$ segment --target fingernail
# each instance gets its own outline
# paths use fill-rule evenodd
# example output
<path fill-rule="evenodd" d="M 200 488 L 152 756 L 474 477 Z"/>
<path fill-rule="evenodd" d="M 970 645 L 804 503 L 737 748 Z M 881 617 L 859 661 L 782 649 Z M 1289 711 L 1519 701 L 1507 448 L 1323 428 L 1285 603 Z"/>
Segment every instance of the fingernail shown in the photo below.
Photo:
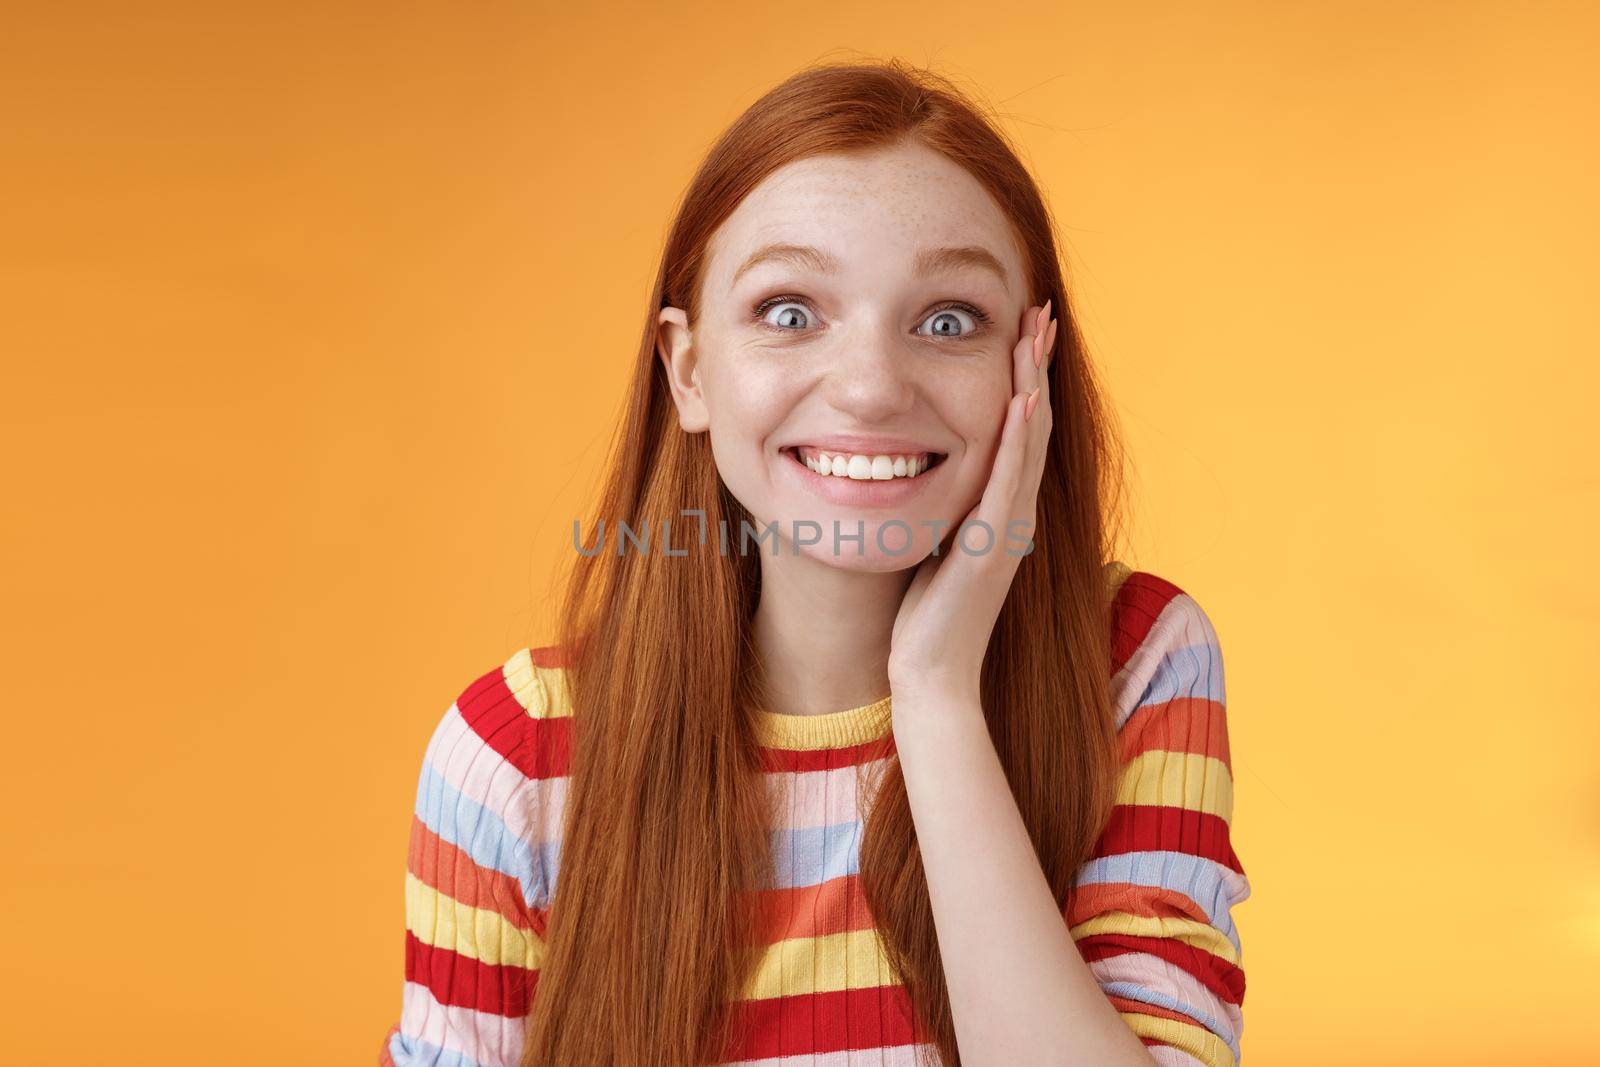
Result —
<path fill-rule="evenodd" d="M 1037 402 L 1038 396 L 1039 388 L 1037 385 L 1030 393 L 1025 404 L 1024 418 L 1026 422 L 1029 420 Z"/>
<path fill-rule="evenodd" d="M 1037 369 L 1041 364 L 1043 352 L 1043 337 L 1040 333 L 1035 333 L 1032 346 L 1032 355 L 1034 363 Z"/>

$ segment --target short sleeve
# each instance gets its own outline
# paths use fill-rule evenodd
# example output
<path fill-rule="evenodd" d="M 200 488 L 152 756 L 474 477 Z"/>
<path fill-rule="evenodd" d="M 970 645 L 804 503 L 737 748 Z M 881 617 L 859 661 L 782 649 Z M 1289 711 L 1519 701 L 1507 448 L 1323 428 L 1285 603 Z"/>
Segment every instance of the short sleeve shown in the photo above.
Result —
<path fill-rule="evenodd" d="M 1164 1067 L 1238 1067 L 1245 978 L 1241 942 L 1230 910 L 1248 897 L 1251 888 L 1230 841 L 1233 796 L 1222 657 L 1213 624 L 1195 600 L 1172 583 L 1136 570 L 1122 584 L 1113 603 L 1113 690 L 1121 759 L 1114 810 L 1090 860 L 1078 872 L 1067 921 L 1081 954 L 1114 1007 Z"/>
<path fill-rule="evenodd" d="M 470 685 L 444 713 L 425 748 L 415 799 L 404 880 L 405 968 L 400 1018 L 382 1041 L 380 1067 L 515 1067 L 523 1048 L 525 1019 L 536 984 L 543 946 L 548 860 L 539 823 L 547 780 L 539 778 L 529 703 L 541 689 L 525 650 Z"/>

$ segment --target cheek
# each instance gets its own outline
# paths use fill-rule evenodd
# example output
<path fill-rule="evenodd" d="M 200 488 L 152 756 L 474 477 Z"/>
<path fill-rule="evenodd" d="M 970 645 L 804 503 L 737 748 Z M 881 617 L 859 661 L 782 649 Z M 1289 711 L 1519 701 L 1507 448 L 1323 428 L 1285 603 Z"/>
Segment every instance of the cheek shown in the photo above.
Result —
<path fill-rule="evenodd" d="M 986 374 L 980 379 L 967 383 L 965 388 L 952 392 L 941 405 L 948 423 L 972 451 L 981 452 L 991 449 L 998 440 L 1003 430 L 1007 407 L 1013 389 L 1009 369 L 1003 380 L 997 374 Z"/>
<path fill-rule="evenodd" d="M 801 393 L 797 385 L 781 374 L 769 370 L 742 364 L 737 359 L 721 363 L 703 377 L 702 384 L 714 440 L 724 441 L 732 452 L 734 446 L 749 454 L 752 446 L 760 446 L 780 428 L 793 410 Z M 734 461 L 748 462 L 748 457 Z"/>

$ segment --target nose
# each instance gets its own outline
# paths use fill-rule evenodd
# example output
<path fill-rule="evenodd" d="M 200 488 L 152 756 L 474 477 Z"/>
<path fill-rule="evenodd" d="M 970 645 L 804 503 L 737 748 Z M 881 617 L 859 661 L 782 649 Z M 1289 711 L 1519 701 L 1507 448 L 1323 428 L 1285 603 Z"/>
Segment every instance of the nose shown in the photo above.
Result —
<path fill-rule="evenodd" d="M 906 411 L 914 404 L 915 392 L 913 354 L 905 341 L 897 337 L 893 324 L 874 322 L 844 336 L 830 358 L 827 374 L 825 397 L 832 406 L 851 415 L 863 425 L 879 424 L 889 417 Z"/>

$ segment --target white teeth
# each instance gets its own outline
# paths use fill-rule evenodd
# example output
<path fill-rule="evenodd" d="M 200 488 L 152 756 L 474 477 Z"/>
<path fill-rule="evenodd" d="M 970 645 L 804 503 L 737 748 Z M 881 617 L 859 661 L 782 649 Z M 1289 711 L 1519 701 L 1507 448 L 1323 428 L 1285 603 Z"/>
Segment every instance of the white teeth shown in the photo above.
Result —
<path fill-rule="evenodd" d="M 846 477 L 856 480 L 891 480 L 895 478 L 915 477 L 928 469 L 935 454 L 928 453 L 907 455 L 830 453 L 818 451 L 813 454 L 797 449 L 796 453 L 807 467 L 819 474 L 838 477 Z"/>

